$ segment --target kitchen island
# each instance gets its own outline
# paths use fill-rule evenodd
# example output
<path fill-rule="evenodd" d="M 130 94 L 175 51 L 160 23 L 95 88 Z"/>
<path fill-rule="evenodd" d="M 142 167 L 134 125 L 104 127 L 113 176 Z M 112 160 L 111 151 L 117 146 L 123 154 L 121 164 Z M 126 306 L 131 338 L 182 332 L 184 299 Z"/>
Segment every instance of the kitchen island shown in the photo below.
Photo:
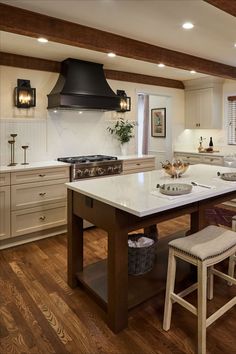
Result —
<path fill-rule="evenodd" d="M 73 288 L 80 285 L 89 291 L 97 300 L 106 311 L 108 325 L 114 332 L 118 332 L 126 327 L 128 323 L 128 310 L 159 293 L 155 275 L 152 271 L 145 276 L 136 277 L 135 281 L 128 281 L 128 247 L 127 238 L 129 232 L 142 228 L 147 228 L 151 225 L 183 215 L 191 214 L 191 233 L 198 231 L 207 225 L 207 221 L 205 217 L 205 210 L 225 201 L 236 198 L 235 182 L 224 181 L 217 176 L 217 171 L 222 172 L 236 171 L 225 167 L 221 167 L 201 165 L 192 165 L 181 179 L 181 183 L 189 183 L 193 181 L 211 186 L 213 188 L 194 187 L 190 194 L 182 196 L 169 198 L 159 194 L 155 186 L 158 184 L 175 182 L 162 171 L 153 171 L 128 175 L 116 176 L 78 182 L 67 183 L 68 194 L 68 284 Z M 108 232 L 108 253 L 107 260 L 83 267 L 83 218 Z"/>

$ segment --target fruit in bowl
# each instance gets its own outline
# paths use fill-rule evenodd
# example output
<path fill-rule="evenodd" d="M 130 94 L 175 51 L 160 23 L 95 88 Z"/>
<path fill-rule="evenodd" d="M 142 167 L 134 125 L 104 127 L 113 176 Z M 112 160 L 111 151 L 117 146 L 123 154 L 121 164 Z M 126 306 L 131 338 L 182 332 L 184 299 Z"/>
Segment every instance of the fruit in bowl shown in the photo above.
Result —
<path fill-rule="evenodd" d="M 181 175 L 185 173 L 189 166 L 189 163 L 183 162 L 183 161 L 179 159 L 176 159 L 171 162 L 167 160 L 166 161 L 165 163 L 161 162 L 162 167 L 165 171 L 168 174 L 173 178 L 177 178 L 181 176 Z"/>

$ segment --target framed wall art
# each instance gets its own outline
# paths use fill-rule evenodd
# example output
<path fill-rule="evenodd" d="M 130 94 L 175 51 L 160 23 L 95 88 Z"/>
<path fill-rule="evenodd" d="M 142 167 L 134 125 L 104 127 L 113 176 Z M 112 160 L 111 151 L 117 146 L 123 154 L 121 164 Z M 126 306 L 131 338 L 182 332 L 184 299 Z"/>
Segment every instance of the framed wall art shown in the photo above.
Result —
<path fill-rule="evenodd" d="M 166 137 L 166 108 L 155 108 L 151 110 L 151 136 L 154 137 Z"/>

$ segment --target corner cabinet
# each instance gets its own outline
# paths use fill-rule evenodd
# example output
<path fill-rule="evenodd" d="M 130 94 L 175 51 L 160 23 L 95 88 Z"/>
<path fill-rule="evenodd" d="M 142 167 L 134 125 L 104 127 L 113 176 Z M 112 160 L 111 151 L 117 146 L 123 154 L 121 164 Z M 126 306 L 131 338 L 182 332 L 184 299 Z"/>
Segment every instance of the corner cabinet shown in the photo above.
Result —
<path fill-rule="evenodd" d="M 218 129 L 222 128 L 222 84 L 216 84 L 212 87 L 208 87 L 199 89 L 187 89 L 185 92 L 185 129 Z"/>
<path fill-rule="evenodd" d="M 188 153 L 174 152 L 174 157 L 180 159 L 185 162 L 187 162 L 191 165 L 196 164 L 206 164 L 223 166 L 224 164 L 224 160 L 223 156 L 212 156 L 201 153 Z"/>

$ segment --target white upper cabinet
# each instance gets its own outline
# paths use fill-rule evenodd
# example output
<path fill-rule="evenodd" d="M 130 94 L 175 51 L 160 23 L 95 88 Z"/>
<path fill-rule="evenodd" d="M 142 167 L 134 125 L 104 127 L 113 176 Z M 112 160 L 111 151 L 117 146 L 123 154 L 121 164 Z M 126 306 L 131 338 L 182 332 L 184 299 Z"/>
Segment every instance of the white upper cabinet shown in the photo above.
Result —
<path fill-rule="evenodd" d="M 220 129 L 222 126 L 222 80 L 216 79 L 211 81 L 205 79 L 201 79 L 191 80 L 185 83 L 186 88 L 185 95 L 185 129 Z"/>

